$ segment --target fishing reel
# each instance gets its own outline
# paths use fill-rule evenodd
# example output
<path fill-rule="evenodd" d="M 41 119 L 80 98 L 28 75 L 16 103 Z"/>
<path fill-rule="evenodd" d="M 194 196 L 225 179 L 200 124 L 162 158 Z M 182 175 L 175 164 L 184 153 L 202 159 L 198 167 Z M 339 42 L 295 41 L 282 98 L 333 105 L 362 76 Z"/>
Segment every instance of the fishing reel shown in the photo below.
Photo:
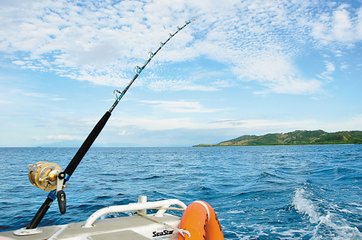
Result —
<path fill-rule="evenodd" d="M 30 164 L 28 170 L 29 170 L 28 174 L 29 180 L 32 185 L 41 189 L 47 192 L 51 192 L 48 196 L 51 196 L 52 192 L 55 192 L 59 207 L 60 212 L 63 214 L 66 212 L 66 198 L 65 193 L 63 190 L 65 186 L 65 174 L 61 168 L 58 164 L 51 162 L 41 161 L 34 164 Z"/>
<path fill-rule="evenodd" d="M 46 162 L 43 161 L 39 162 L 35 163 L 37 164 L 30 164 L 29 167 L 29 172 L 28 174 L 29 180 L 33 186 L 37 187 L 43 190 L 48 192 L 56 189 L 57 185 L 58 175 L 62 172 L 61 168 L 58 164 L 50 162 Z"/>

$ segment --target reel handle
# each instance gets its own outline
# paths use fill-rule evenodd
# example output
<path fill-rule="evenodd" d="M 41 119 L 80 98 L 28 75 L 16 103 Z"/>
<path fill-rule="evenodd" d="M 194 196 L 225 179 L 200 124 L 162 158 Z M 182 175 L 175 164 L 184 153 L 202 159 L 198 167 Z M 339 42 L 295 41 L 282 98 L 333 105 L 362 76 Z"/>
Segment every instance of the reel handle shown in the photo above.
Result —
<path fill-rule="evenodd" d="M 57 177 L 57 182 L 56 195 L 58 203 L 59 210 L 61 214 L 64 214 L 66 211 L 66 195 L 64 190 L 63 189 L 65 186 L 65 176 L 66 176 L 64 172 L 60 172 Z"/>
<path fill-rule="evenodd" d="M 58 202 L 59 210 L 61 214 L 67 213 L 66 212 L 66 196 L 64 191 L 62 190 L 61 190 L 56 193 L 56 194 Z"/>

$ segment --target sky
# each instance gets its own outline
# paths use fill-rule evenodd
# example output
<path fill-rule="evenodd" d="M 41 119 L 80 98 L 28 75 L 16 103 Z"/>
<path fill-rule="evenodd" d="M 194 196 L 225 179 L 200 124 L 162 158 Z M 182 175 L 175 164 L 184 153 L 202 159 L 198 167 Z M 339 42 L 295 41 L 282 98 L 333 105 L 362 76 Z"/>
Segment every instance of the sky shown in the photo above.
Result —
<path fill-rule="evenodd" d="M 163 41 L 187 21 L 192 20 L 191 24 L 174 37 L 150 63 L 114 111 L 103 131 L 95 142 L 95 146 L 189 146 L 201 143 L 215 143 L 244 135 L 256 135 L 294 131 L 321 129 L 330 132 L 346 130 L 362 130 L 362 1 L 277 0 L 213 1 L 209 0 L 101 1 L 51 1 L 47 0 L 35 1 L 1 0 L 0 5 L 0 147 L 79 146 L 100 118 L 110 107 L 115 99 L 113 93 L 115 89 L 122 90 L 135 74 L 134 68 L 143 64 L 148 57 L 148 53 L 156 50 Z"/>

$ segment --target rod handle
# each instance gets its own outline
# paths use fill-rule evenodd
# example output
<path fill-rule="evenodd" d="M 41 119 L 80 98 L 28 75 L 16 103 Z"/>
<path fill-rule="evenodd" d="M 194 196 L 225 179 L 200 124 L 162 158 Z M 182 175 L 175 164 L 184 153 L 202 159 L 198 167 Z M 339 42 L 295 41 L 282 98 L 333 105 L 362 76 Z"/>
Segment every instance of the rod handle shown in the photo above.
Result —
<path fill-rule="evenodd" d="M 33 218 L 29 225 L 27 225 L 26 229 L 33 229 L 37 228 L 38 225 L 45 215 L 46 213 L 53 201 L 54 200 L 48 197 L 46 199 L 39 209 L 36 214 Z"/>

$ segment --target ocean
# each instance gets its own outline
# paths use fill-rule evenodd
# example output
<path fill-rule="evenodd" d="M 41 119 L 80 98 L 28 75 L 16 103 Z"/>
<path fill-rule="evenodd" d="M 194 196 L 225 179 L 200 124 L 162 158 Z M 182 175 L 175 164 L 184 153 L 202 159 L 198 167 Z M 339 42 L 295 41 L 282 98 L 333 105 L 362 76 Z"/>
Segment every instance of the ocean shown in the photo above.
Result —
<path fill-rule="evenodd" d="M 188 204 L 196 200 L 205 200 L 215 208 L 226 239 L 362 239 L 362 145 L 316 145 L 312 146 L 272 146 L 238 147 L 186 148 L 91 148 L 67 184 L 67 213 L 63 215 L 59 213 L 57 203 L 53 204 L 40 225 L 64 224 L 73 221 L 85 221 L 94 211 L 105 206 L 123 204 L 137 201 L 138 196 L 147 194 L 149 201 L 171 198 L 177 198 Z M 0 231 L 8 231 L 26 226 L 46 197 L 46 193 L 32 186 L 28 181 L 27 170 L 28 164 L 43 160 L 57 162 L 64 168 L 77 150 L 76 148 L 0 148 Z"/>

